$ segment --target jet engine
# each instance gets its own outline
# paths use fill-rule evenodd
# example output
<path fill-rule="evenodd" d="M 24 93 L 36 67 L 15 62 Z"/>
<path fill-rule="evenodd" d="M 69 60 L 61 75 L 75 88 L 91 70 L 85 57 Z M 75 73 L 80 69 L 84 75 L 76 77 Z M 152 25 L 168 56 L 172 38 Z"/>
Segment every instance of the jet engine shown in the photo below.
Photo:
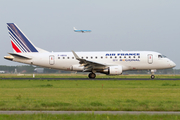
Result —
<path fill-rule="evenodd" d="M 122 74 L 122 66 L 111 66 L 106 69 L 101 72 L 104 73 L 108 75 L 118 75 Z"/>
<path fill-rule="evenodd" d="M 84 66 L 76 65 L 72 65 L 70 69 L 73 71 L 78 71 L 82 72 L 84 70 Z"/>

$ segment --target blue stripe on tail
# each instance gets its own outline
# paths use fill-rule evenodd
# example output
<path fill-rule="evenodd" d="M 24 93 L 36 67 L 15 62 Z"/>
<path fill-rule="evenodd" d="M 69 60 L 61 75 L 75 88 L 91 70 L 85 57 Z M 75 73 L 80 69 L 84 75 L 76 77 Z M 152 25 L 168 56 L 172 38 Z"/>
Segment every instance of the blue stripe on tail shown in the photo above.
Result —
<path fill-rule="evenodd" d="M 14 40 L 18 43 L 20 44 L 21 49 L 25 49 L 25 51 L 32 52 L 38 52 L 38 51 L 31 43 L 28 39 L 18 28 L 14 23 L 7 23 L 9 31 L 11 34 L 11 36 L 14 35 L 12 36 L 16 38 Z"/>
<path fill-rule="evenodd" d="M 20 47 L 18 48 L 22 50 L 22 48 L 24 52 L 29 52 L 31 51 L 27 49 L 29 48 L 25 46 L 18 37 L 17 35 L 16 37 L 16 33 L 15 35 L 12 30 L 8 27 L 9 33 L 11 40 L 13 40 L 16 44 L 16 45 Z"/>

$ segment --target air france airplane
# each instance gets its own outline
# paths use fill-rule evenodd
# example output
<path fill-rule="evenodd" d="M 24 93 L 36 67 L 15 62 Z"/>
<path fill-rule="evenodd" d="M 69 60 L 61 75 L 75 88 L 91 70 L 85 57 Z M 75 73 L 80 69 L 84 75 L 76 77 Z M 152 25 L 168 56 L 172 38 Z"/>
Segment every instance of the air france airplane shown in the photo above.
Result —
<path fill-rule="evenodd" d="M 63 70 L 70 71 L 89 72 L 89 73 L 88 77 L 92 79 L 96 77 L 96 73 L 103 73 L 107 75 L 121 75 L 123 71 L 132 70 L 144 70 L 146 69 L 151 70 L 151 78 L 153 79 L 155 78 L 154 73 L 156 70 L 161 69 L 172 68 L 176 66 L 174 62 L 167 58 L 163 55 L 157 52 L 147 51 L 118 51 L 96 52 L 73 52 L 75 51 L 69 52 L 49 52 L 40 48 L 36 47 L 25 35 L 18 27 L 16 24 L 12 23 L 7 23 L 7 26 L 12 46 L 14 52 L 8 54 L 11 54 L 8 56 L 4 56 L 5 59 L 17 62 L 34 65 L 53 69 Z"/>
<path fill-rule="evenodd" d="M 77 32 L 83 32 L 81 33 L 91 32 L 91 30 L 77 30 L 74 26 L 74 31 Z"/>

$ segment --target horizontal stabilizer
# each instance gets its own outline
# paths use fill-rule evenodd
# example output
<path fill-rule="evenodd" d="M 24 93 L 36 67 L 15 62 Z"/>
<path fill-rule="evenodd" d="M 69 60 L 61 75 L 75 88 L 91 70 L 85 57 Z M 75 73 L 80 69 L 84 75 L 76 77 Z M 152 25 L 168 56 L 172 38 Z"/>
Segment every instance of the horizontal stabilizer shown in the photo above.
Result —
<path fill-rule="evenodd" d="M 8 53 L 14 57 L 17 57 L 25 59 L 33 59 L 30 57 L 26 56 L 22 54 L 14 53 Z"/>

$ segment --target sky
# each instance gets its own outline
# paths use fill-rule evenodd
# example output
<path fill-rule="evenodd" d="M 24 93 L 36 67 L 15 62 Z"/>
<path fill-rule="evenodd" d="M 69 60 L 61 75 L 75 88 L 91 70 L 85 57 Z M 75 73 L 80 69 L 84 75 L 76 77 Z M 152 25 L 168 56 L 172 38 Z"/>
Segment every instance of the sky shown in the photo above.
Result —
<path fill-rule="evenodd" d="M 179 53 L 180 39 L 180 0 L 0 0 L 0 48 L 0 65 L 23 65 L 25 64 L 9 61 L 4 59 L 4 56 L 8 55 L 9 52 L 13 52 L 11 45 L 6 23 L 15 23 L 22 30 L 35 46 L 49 51 L 60 52 L 70 52 L 71 50 L 78 51 L 151 51 L 155 51 L 163 54 L 176 63 L 175 69 L 180 69 L 180 57 Z M 74 26 L 77 29 L 89 29 L 93 31 L 90 33 L 76 33 L 72 30 Z"/>

